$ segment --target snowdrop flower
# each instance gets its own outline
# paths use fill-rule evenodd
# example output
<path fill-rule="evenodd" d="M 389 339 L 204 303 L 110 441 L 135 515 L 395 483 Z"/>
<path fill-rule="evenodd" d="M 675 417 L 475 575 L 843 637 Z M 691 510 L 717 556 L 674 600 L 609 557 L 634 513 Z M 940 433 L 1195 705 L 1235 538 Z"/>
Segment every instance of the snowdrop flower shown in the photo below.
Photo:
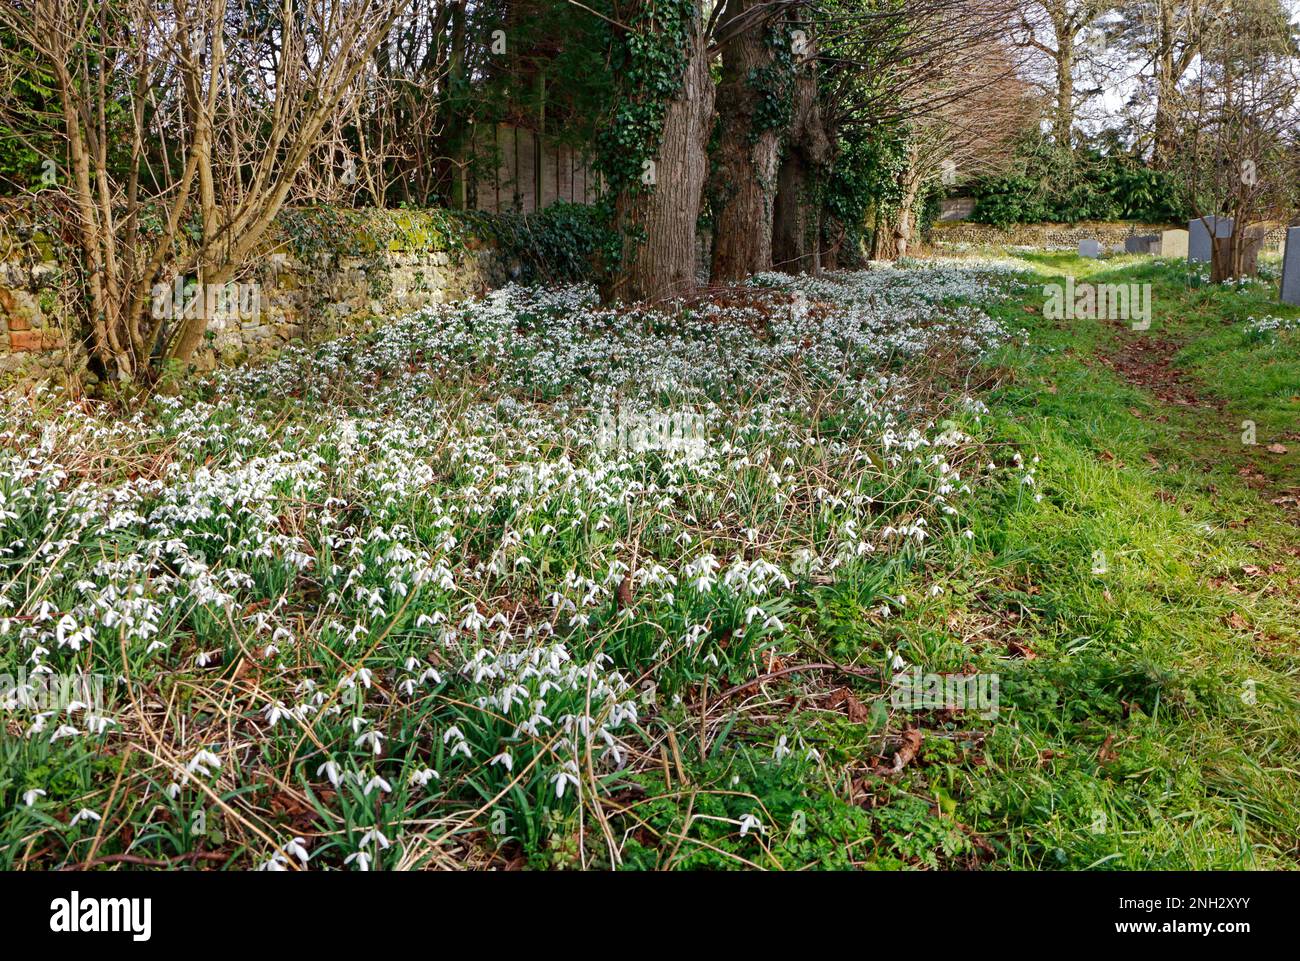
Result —
<path fill-rule="evenodd" d="M 375 828 L 367 832 L 359 841 L 359 846 L 364 847 L 368 846 L 372 843 L 378 843 L 380 850 L 387 849 L 391 843 L 379 829 Z"/>
<path fill-rule="evenodd" d="M 305 867 L 310 859 L 310 855 L 303 837 L 293 837 L 285 847 L 285 852 L 298 858 L 301 864 Z"/>
<path fill-rule="evenodd" d="M 328 760 L 319 766 L 316 772 L 318 777 L 324 774 L 336 789 L 340 787 L 342 780 L 342 774 L 339 766 L 334 760 Z"/>
<path fill-rule="evenodd" d="M 187 771 L 191 774 L 197 773 L 205 777 L 209 776 L 211 772 L 207 769 L 209 765 L 218 769 L 222 766 L 220 758 L 208 750 L 199 750 L 187 765 Z"/>
<path fill-rule="evenodd" d="M 563 768 L 552 779 L 557 799 L 562 798 L 568 784 L 572 784 L 576 790 L 579 786 L 579 781 L 577 775 L 578 769 L 575 761 L 569 760 L 564 762 Z"/>
<path fill-rule="evenodd" d="M 513 767 L 513 760 L 510 754 L 506 752 L 503 752 L 492 758 L 489 764 L 500 764 L 508 771 L 512 771 Z"/>
<path fill-rule="evenodd" d="M 74 826 L 82 820 L 94 821 L 98 822 L 102 819 L 100 814 L 87 808 L 83 808 L 76 813 L 69 822 L 70 826 Z"/>
<path fill-rule="evenodd" d="M 390 793 L 392 789 L 390 783 L 380 776 L 375 774 L 366 784 L 363 790 L 363 794 L 367 796 L 376 788 L 385 793 Z"/>
<path fill-rule="evenodd" d="M 441 779 L 437 771 L 430 768 L 425 768 L 418 771 L 413 771 L 409 777 L 410 782 L 415 785 L 421 787 L 426 787 L 431 780 Z"/>
<path fill-rule="evenodd" d="M 740 820 L 740 834 L 742 837 L 747 835 L 749 831 L 757 829 L 758 833 L 763 833 L 765 829 L 760 820 L 751 813 L 746 813 Z"/>
<path fill-rule="evenodd" d="M 75 727 L 68 725 L 60 725 L 53 733 L 50 739 L 50 743 L 52 744 L 65 737 L 75 737 L 81 733 Z"/>
<path fill-rule="evenodd" d="M 25 805 L 29 807 L 33 806 L 36 802 L 38 798 L 46 796 L 47 791 L 37 788 L 33 788 L 24 792 L 22 796 Z"/>
<path fill-rule="evenodd" d="M 347 865 L 355 861 L 359 870 L 363 872 L 368 872 L 371 860 L 371 855 L 363 851 L 359 851 L 351 854 L 344 859 L 344 864 Z"/>

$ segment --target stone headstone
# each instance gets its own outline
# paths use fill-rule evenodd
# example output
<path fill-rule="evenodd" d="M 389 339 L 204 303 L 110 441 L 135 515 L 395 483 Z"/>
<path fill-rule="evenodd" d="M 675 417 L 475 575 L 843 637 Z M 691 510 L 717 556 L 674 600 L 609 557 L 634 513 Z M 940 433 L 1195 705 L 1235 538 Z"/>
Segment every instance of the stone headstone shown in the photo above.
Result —
<path fill-rule="evenodd" d="M 1170 257 L 1187 258 L 1189 251 L 1189 231 L 1180 229 L 1164 230 L 1160 235 L 1159 248 L 1159 257 Z"/>
<path fill-rule="evenodd" d="M 1078 252 L 1080 257 L 1095 259 L 1101 256 L 1102 246 L 1098 240 L 1092 239 L 1080 240 Z"/>
<path fill-rule="evenodd" d="M 1124 252 L 1130 254 L 1151 254 L 1159 239 L 1157 235 L 1138 235 L 1134 234 L 1126 238 L 1124 244 Z"/>
<path fill-rule="evenodd" d="M 1248 226 L 1243 233 L 1242 253 L 1243 261 L 1243 275 L 1253 277 L 1258 276 L 1258 258 L 1265 245 L 1271 227 L 1265 223 Z"/>
<path fill-rule="evenodd" d="M 1281 288 L 1281 300 L 1285 303 L 1300 305 L 1300 225 L 1287 229 L 1283 261 Z"/>
<path fill-rule="evenodd" d="M 1231 237 L 1234 225 L 1232 218 L 1216 216 L 1197 218 L 1189 221 L 1188 262 L 1207 263 L 1211 261 L 1212 254 L 1210 231 L 1213 230 L 1214 238 Z"/>

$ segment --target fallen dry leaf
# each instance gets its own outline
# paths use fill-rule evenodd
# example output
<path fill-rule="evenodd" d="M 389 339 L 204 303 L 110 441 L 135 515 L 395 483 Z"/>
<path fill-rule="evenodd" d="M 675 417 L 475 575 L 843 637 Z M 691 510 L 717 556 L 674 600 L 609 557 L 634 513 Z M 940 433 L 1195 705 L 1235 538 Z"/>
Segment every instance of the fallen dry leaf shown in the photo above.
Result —
<path fill-rule="evenodd" d="M 1285 454 L 1288 452 L 1288 448 L 1279 443 L 1269 444 L 1266 449 L 1270 452 L 1276 454 Z"/>
<path fill-rule="evenodd" d="M 1024 643 L 1015 639 L 1008 640 L 1008 653 L 1013 656 L 1019 656 L 1026 660 L 1031 660 L 1036 659 L 1037 655 L 1030 647 Z"/>
<path fill-rule="evenodd" d="M 1098 753 L 1098 760 L 1102 763 L 1108 763 L 1117 759 L 1118 755 L 1115 751 L 1111 750 L 1111 745 L 1114 740 L 1114 733 L 1107 735 Z"/>
<path fill-rule="evenodd" d="M 893 756 L 892 772 L 897 773 L 913 760 L 922 745 L 923 735 L 919 729 L 911 729 L 901 733 L 902 743 Z"/>

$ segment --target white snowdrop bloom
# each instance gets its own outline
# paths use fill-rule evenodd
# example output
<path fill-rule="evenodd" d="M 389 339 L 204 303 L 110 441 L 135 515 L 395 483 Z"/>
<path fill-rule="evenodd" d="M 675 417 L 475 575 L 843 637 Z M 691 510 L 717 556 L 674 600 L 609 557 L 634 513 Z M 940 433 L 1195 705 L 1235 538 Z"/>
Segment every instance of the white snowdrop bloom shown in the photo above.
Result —
<path fill-rule="evenodd" d="M 382 753 L 382 742 L 385 736 L 377 731 L 372 730 L 361 734 L 355 741 L 355 745 L 359 747 L 368 744 L 372 750 L 373 754 L 378 755 Z"/>
<path fill-rule="evenodd" d="M 198 774 L 204 777 L 210 776 L 209 766 L 219 769 L 222 765 L 219 757 L 206 749 L 200 749 L 186 766 L 187 771 L 191 774 Z"/>
<path fill-rule="evenodd" d="M 34 788 L 24 792 L 22 796 L 25 806 L 29 807 L 33 806 L 40 797 L 46 796 L 46 792 L 44 789 Z"/>
<path fill-rule="evenodd" d="M 69 823 L 71 827 L 83 820 L 99 822 L 102 819 L 100 814 L 90 809 L 82 808 L 73 816 Z"/>
<path fill-rule="evenodd" d="M 507 771 L 512 771 L 513 767 L 513 759 L 510 754 L 506 752 L 502 752 L 491 759 L 489 764 L 499 764 L 504 767 Z"/>
<path fill-rule="evenodd" d="M 430 768 L 424 768 L 413 772 L 408 776 L 411 784 L 421 787 L 426 787 L 431 781 L 440 779 L 440 775 L 437 771 Z"/>
<path fill-rule="evenodd" d="M 374 775 L 366 784 L 363 790 L 363 794 L 367 796 L 374 790 L 377 789 L 384 793 L 391 793 L 392 788 L 390 783 L 379 775 Z"/>
<path fill-rule="evenodd" d="M 301 837 L 294 837 L 286 844 L 284 852 L 299 859 L 300 864 L 305 867 L 310 859 L 310 853 L 306 845 L 305 839 Z"/>
<path fill-rule="evenodd" d="M 344 860 L 345 866 L 354 862 L 357 864 L 358 870 L 365 872 L 369 871 L 370 864 L 372 859 L 371 855 L 363 851 L 358 851 L 347 856 Z"/>
<path fill-rule="evenodd" d="M 741 837 L 746 836 L 751 830 L 755 830 L 759 833 L 764 833 L 765 829 L 761 821 L 751 813 L 743 815 L 739 823 Z"/>
<path fill-rule="evenodd" d="M 328 760 L 319 766 L 316 772 L 318 777 L 324 774 L 332 785 L 337 789 L 342 784 L 342 774 L 340 766 L 334 760 Z"/>
<path fill-rule="evenodd" d="M 776 744 L 773 755 L 776 762 L 779 763 L 791 754 L 791 750 L 788 745 L 786 735 L 780 735 Z"/>
<path fill-rule="evenodd" d="M 557 798 L 563 798 L 567 785 L 571 784 L 575 789 L 579 787 L 577 763 L 571 759 L 564 762 L 561 770 L 552 777 L 552 781 Z"/>
<path fill-rule="evenodd" d="M 380 850 L 386 849 L 392 844 L 389 840 L 379 829 L 375 828 L 369 831 L 360 839 L 358 843 L 360 847 L 366 847 L 373 843 L 377 843 Z"/>

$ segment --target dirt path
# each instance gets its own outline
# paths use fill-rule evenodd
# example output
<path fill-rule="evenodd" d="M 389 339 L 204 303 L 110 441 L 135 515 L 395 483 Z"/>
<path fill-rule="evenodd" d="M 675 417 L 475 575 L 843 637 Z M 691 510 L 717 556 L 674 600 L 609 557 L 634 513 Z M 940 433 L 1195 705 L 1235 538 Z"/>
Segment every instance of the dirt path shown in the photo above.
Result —
<path fill-rule="evenodd" d="M 1111 351 L 1098 355 L 1099 362 L 1135 387 L 1151 395 L 1162 404 L 1187 410 L 1194 419 L 1182 432 L 1188 439 L 1187 457 L 1203 464 L 1210 460 L 1232 463 L 1244 484 L 1268 503 L 1280 509 L 1292 524 L 1300 527 L 1300 488 L 1275 477 L 1271 477 L 1257 469 L 1257 458 L 1286 455 L 1288 448 L 1281 444 L 1247 446 L 1242 443 L 1236 429 L 1239 419 L 1231 415 L 1226 401 L 1172 361 L 1183 345 L 1179 341 L 1117 324 L 1115 346 Z M 1285 439 L 1293 441 L 1298 439 L 1292 434 Z"/>

